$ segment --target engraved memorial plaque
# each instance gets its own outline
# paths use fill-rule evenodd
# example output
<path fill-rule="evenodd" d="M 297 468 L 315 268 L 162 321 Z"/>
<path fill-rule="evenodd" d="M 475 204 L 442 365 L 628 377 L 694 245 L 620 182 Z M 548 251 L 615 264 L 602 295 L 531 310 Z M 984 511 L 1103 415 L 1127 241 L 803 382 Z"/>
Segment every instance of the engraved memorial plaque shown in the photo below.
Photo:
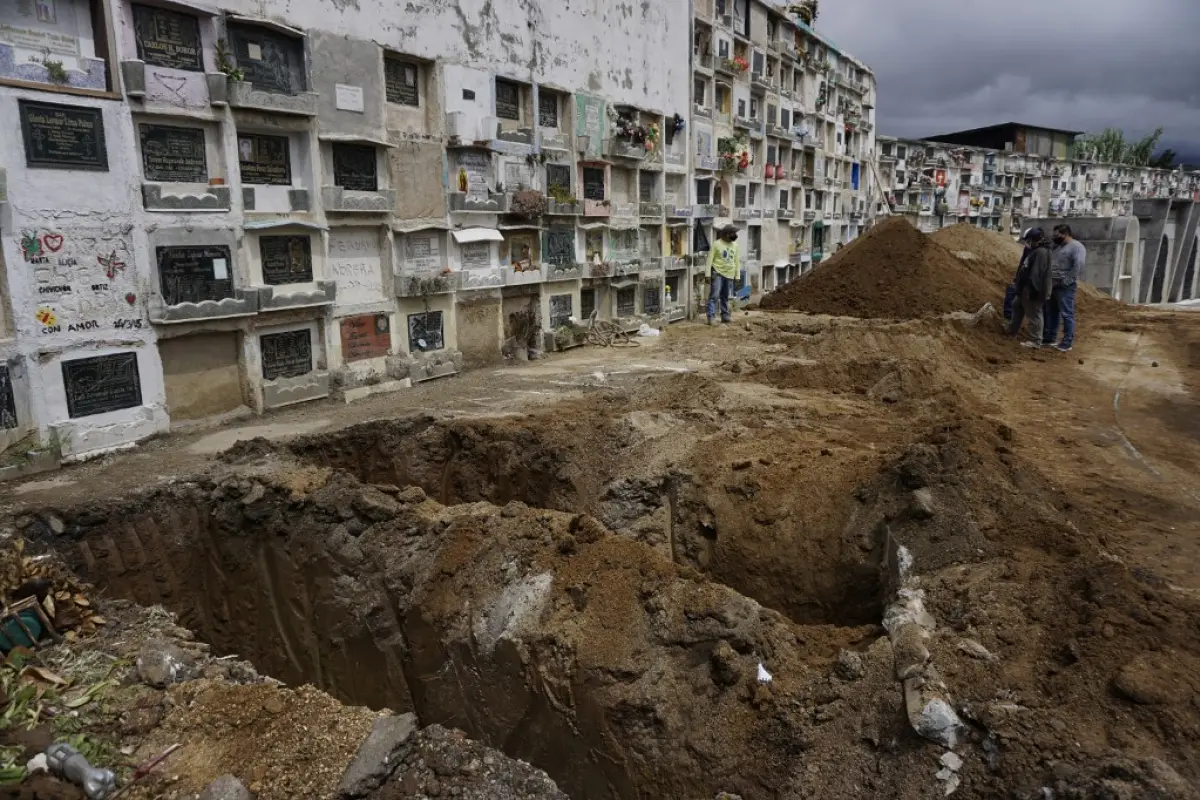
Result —
<path fill-rule="evenodd" d="M 538 106 L 539 125 L 544 128 L 551 128 L 555 129 L 558 127 L 559 111 L 559 100 L 557 95 L 547 92 L 539 93 Z"/>
<path fill-rule="evenodd" d="M 260 335 L 260 341 L 263 379 L 268 381 L 283 378 L 299 377 L 313 371 L 311 332 L 308 328 L 302 330 Z"/>
<path fill-rule="evenodd" d="M 98 171 L 109 171 L 102 112 L 99 108 L 67 106 L 19 99 L 19 113 L 24 142 L 27 166 L 33 168 L 53 168 Z"/>
<path fill-rule="evenodd" d="M 491 268 L 492 264 L 490 243 L 486 242 L 475 242 L 461 245 L 461 252 L 462 268 L 467 269 Z"/>
<path fill-rule="evenodd" d="M 633 286 L 619 289 L 617 293 L 617 315 L 621 317 L 633 316 L 636 312 L 636 288 Z"/>
<path fill-rule="evenodd" d="M 545 257 L 547 263 L 564 266 L 576 264 L 576 254 L 575 250 L 576 240 L 575 229 L 560 226 L 551 228 L 546 232 Z"/>
<path fill-rule="evenodd" d="M 302 41 L 256 26 L 231 23 L 227 26 L 233 54 L 238 66 L 243 72 L 246 80 L 257 90 L 290 95 L 305 90 L 304 67 L 304 50 Z"/>
<path fill-rule="evenodd" d="M 520 111 L 519 100 L 520 94 L 518 85 L 508 81 L 497 79 L 495 83 L 496 101 L 496 116 L 501 119 L 514 120 L 520 120 Z"/>
<path fill-rule="evenodd" d="M 387 313 L 361 315 L 340 319 L 340 329 L 343 360 L 348 362 L 386 356 L 391 348 L 390 320 Z"/>
<path fill-rule="evenodd" d="M 568 293 L 559 295 L 552 295 L 549 300 L 550 310 L 550 325 L 553 330 L 570 324 L 570 318 L 573 314 L 573 295 Z"/>
<path fill-rule="evenodd" d="M 440 243 L 440 234 L 428 233 L 426 234 L 410 234 L 405 237 L 405 262 L 408 268 L 414 271 L 422 271 L 439 270 L 444 266 Z"/>
<path fill-rule="evenodd" d="M 233 283 L 230 276 L 231 255 L 230 248 L 224 245 L 207 246 L 163 246 L 155 248 L 161 291 L 165 305 L 172 305 L 185 302 L 197 303 L 208 300 L 217 301 L 234 296 Z"/>
<path fill-rule="evenodd" d="M 143 403 L 136 353 L 131 352 L 62 361 L 61 365 L 69 417 L 74 418 L 88 416 L 137 407 Z"/>
<path fill-rule="evenodd" d="M 443 316 L 441 311 L 430 311 L 408 315 L 409 352 L 421 352 L 437 350 L 444 348 L 443 327 Z"/>
<path fill-rule="evenodd" d="M 311 238 L 307 235 L 260 236 L 260 252 L 264 284 L 271 285 L 304 283 L 313 282 L 313 271 L 311 245 Z"/>
<path fill-rule="evenodd" d="M 653 286 L 645 287 L 643 294 L 644 313 L 649 314 L 657 314 L 662 312 L 662 292 L 660 286 Z"/>
<path fill-rule="evenodd" d="M 332 147 L 334 184 L 347 190 L 364 191 L 374 191 L 378 190 L 376 148 L 368 145 L 334 143 Z"/>
<path fill-rule="evenodd" d="M 145 179 L 153 181 L 195 183 L 207 183 L 208 177 L 205 135 L 203 129 L 154 125 L 142 123 L 139 127 Z"/>
<path fill-rule="evenodd" d="M 149 66 L 169 68 L 200 72 L 204 72 L 199 24 L 197 16 L 156 7 L 132 5 L 138 57 Z"/>
<path fill-rule="evenodd" d="M 411 106 L 419 106 L 419 68 L 417 64 L 393 58 L 384 58 L 386 97 L 388 102 Z"/>
<path fill-rule="evenodd" d="M 270 185 L 291 185 L 290 142 L 289 137 L 261 134 L 246 133 L 238 135 L 239 166 L 243 184 Z"/>

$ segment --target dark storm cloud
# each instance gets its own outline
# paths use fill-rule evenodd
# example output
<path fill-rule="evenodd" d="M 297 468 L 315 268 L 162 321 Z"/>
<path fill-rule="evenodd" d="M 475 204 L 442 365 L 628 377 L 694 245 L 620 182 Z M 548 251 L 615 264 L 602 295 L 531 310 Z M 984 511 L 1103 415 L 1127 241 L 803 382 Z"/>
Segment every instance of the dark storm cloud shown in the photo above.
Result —
<path fill-rule="evenodd" d="M 874 69 L 878 83 L 877 130 L 888 135 L 925 136 L 1012 120 L 1083 131 L 1117 127 L 1134 139 L 1164 126 L 1162 146 L 1171 147 L 1195 162 L 1200 162 L 1200 49 L 1195 38 L 1200 28 L 1200 0 L 1005 0 L 831 0 L 821 4 L 817 29 Z"/>

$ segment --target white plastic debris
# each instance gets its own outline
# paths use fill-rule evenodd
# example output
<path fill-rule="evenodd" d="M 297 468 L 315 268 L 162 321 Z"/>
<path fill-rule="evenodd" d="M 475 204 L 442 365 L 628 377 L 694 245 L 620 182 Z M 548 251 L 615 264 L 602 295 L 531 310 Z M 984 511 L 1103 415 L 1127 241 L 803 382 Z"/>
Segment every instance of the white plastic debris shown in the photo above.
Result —
<path fill-rule="evenodd" d="M 642 337 L 656 337 L 661 335 L 661 331 L 652 327 L 645 323 L 644 323 L 639 327 L 638 335 Z"/>
<path fill-rule="evenodd" d="M 39 753 L 27 762 L 26 769 L 29 774 L 48 771 L 48 762 L 45 753 Z"/>
<path fill-rule="evenodd" d="M 759 683 L 765 684 L 770 683 L 773 679 L 772 675 L 767 671 L 761 662 L 759 662 L 757 670 L 757 679 Z"/>

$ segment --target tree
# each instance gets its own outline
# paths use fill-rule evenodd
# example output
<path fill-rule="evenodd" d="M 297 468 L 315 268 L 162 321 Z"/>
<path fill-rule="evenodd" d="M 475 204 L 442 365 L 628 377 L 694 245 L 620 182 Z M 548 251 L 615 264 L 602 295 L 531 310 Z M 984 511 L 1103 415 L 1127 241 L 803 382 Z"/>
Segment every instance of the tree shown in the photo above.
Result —
<path fill-rule="evenodd" d="M 1164 169 L 1173 169 L 1175 165 L 1176 153 L 1173 149 L 1167 148 L 1149 161 L 1149 166 Z"/>
<path fill-rule="evenodd" d="M 1085 135 L 1076 140 L 1073 153 L 1074 158 L 1112 164 L 1123 164 L 1133 166 L 1151 166 L 1151 157 L 1163 133 L 1163 128 L 1159 127 L 1153 132 L 1134 143 L 1127 141 L 1122 129 L 1106 128 L 1102 133 Z"/>

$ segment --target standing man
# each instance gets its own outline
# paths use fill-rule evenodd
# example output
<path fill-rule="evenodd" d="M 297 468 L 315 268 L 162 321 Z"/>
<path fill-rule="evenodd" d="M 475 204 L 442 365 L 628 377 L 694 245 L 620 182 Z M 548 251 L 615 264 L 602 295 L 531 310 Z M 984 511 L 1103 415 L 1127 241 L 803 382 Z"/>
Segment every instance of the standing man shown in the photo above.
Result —
<path fill-rule="evenodd" d="M 1012 281 L 1006 288 L 1003 307 L 1003 317 L 1006 322 L 1011 320 L 1014 301 L 1018 294 L 1018 284 L 1022 271 L 1033 248 L 1031 242 L 1035 242 L 1044 238 L 1044 231 L 1040 228 L 1030 228 L 1023 233 L 1020 240 L 1024 244 L 1024 249 Z"/>
<path fill-rule="evenodd" d="M 1069 224 L 1060 224 L 1054 227 L 1054 248 L 1052 252 L 1053 290 L 1047 310 L 1047 318 L 1042 343 L 1046 346 L 1055 346 L 1060 352 L 1069 352 L 1072 348 L 1076 325 L 1075 309 L 1076 305 L 1077 279 L 1082 276 L 1086 258 L 1086 249 L 1082 243 L 1074 239 Z M 1055 345 L 1061 319 L 1063 333 L 1061 341 Z"/>
<path fill-rule="evenodd" d="M 740 251 L 737 243 L 738 231 L 734 226 L 727 226 L 719 232 L 718 236 L 709 251 L 708 262 L 710 277 L 710 289 L 707 310 L 707 320 L 709 325 L 713 325 L 719 307 L 722 324 L 731 322 L 729 299 L 740 269 Z"/>
<path fill-rule="evenodd" d="M 1028 316 L 1029 328 L 1029 340 L 1022 342 L 1022 347 L 1041 348 L 1043 340 L 1043 306 L 1050 296 L 1053 288 L 1051 254 L 1048 242 L 1040 229 L 1033 229 L 1026 236 L 1037 235 L 1037 239 L 1027 239 L 1031 250 L 1017 274 L 1017 294 L 1014 299 L 1011 320 L 1006 328 L 1006 333 L 1011 336 L 1019 335 L 1023 320 Z"/>

